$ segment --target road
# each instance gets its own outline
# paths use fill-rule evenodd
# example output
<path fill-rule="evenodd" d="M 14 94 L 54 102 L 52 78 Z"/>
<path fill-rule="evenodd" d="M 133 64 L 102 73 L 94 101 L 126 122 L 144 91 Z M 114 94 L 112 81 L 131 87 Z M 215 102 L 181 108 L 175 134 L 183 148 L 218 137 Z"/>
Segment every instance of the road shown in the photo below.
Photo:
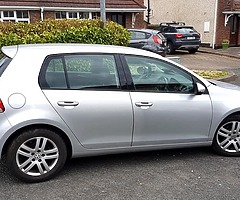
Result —
<path fill-rule="evenodd" d="M 148 200 L 199 199 L 203 200 L 212 199 L 221 200 L 232 199 L 239 199 L 240 176 L 239 172 L 240 168 L 240 159 L 232 157 L 223 157 L 218 155 L 210 148 L 195 148 L 193 149 L 185 149 L 169 150 L 105 156 L 75 159 L 68 162 L 61 173 L 56 178 L 44 183 L 32 184 L 25 184 L 13 178 L 5 165 L 0 162 L 0 200 L 29 200 L 49 200 L 59 200 L 64 199 L 74 200 L 78 199 L 87 200 Z M 219 69 L 234 70 L 236 73 L 240 67 L 239 60 L 230 58 L 200 53 L 194 55 L 190 55 L 185 53 L 179 53 L 174 56 L 181 56 L 181 63 L 191 69 Z"/>

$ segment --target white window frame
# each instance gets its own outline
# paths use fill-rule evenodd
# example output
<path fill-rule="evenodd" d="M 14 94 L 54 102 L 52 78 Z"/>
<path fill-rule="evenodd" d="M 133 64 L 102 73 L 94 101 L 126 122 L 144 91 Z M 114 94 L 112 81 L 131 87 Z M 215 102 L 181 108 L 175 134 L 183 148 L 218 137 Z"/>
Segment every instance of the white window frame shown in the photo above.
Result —
<path fill-rule="evenodd" d="M 78 12 L 74 11 L 55 11 L 55 20 L 70 19 L 80 19 L 80 13 L 88 13 L 88 18 L 82 18 L 85 19 L 93 19 L 93 13 L 97 13 L 97 11 L 93 12 L 86 12 L 82 11 Z M 58 13 L 59 12 L 65 12 L 66 14 L 66 18 L 63 18 L 59 19 L 61 18 L 56 18 L 56 13 Z M 71 18 L 69 17 L 69 13 L 73 13 L 71 12 L 77 13 L 77 18 Z"/>
<path fill-rule="evenodd" d="M 72 11 L 70 12 L 66 12 L 66 18 L 69 19 L 79 19 L 79 12 L 76 12 Z M 70 17 L 69 14 L 72 13 L 76 13 L 77 15 L 77 17 L 75 18 Z"/>
<path fill-rule="evenodd" d="M 0 20 L 1 22 L 5 21 L 20 22 L 25 22 L 30 23 L 29 11 L 26 12 L 28 12 L 28 18 L 17 18 L 17 11 L 15 10 L 4 10 L 4 11 L 0 11 Z M 5 11 L 10 12 L 13 12 L 14 16 L 12 17 L 4 17 L 4 12 L 7 12 Z M 25 11 L 27 10 L 17 10 L 20 11 Z"/>

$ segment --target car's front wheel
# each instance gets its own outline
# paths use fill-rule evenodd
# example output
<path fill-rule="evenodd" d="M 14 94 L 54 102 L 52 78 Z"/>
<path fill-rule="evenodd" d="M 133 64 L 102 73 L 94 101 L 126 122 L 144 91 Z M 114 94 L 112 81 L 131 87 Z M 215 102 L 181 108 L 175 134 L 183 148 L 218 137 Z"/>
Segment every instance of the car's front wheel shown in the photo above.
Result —
<path fill-rule="evenodd" d="M 61 169 L 64 165 L 67 157 L 67 151 L 66 146 L 62 138 L 58 134 L 51 130 L 45 129 L 31 129 L 22 133 L 13 140 L 8 149 L 7 154 L 7 163 L 9 167 L 17 178 L 26 182 L 38 182 L 45 181 L 51 178 L 57 174 Z"/>
<path fill-rule="evenodd" d="M 234 115 L 227 118 L 222 122 L 218 128 L 214 137 L 213 143 L 213 147 L 215 151 L 221 155 L 228 156 L 240 156 L 240 115 Z"/>

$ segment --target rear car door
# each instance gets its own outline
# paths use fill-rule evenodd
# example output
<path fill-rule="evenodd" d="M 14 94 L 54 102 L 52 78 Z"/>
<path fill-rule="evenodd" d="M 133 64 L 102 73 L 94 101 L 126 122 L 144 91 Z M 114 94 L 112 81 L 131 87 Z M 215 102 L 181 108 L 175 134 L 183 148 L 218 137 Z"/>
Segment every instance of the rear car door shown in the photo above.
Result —
<path fill-rule="evenodd" d="M 148 44 L 148 39 L 151 35 L 150 33 L 146 33 L 141 31 L 134 31 L 130 30 L 130 31 L 132 34 L 130 40 L 129 48 L 130 47 L 138 48 L 140 49 L 144 49 L 144 46 Z"/>
<path fill-rule="evenodd" d="M 40 85 L 44 94 L 56 111 L 70 128 L 82 145 L 86 148 L 93 149 L 127 147 L 131 145 L 133 122 L 132 106 L 130 99 L 129 92 L 122 90 L 122 86 L 120 78 L 121 72 L 117 64 L 115 55 L 107 54 L 67 54 L 65 55 L 56 55 L 48 56 L 43 65 L 40 76 Z"/>
<path fill-rule="evenodd" d="M 134 116 L 133 146 L 150 145 L 163 145 L 193 142 L 206 142 L 208 139 L 212 116 L 212 108 L 210 98 L 208 94 L 197 95 L 195 92 L 195 83 L 191 74 L 170 63 L 162 60 L 140 56 L 126 55 L 123 58 L 123 62 L 125 62 L 126 66 L 125 70 L 131 74 L 134 85 L 131 92 L 131 97 L 133 106 Z"/>

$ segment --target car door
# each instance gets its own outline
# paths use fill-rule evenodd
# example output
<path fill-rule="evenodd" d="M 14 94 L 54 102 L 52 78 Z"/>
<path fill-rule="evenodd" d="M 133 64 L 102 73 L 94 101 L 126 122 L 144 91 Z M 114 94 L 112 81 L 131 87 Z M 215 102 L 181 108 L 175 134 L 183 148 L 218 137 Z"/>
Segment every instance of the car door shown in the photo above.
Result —
<path fill-rule="evenodd" d="M 148 38 L 149 38 L 151 34 L 150 33 L 146 33 L 141 31 L 129 31 L 132 33 L 130 41 L 129 47 L 132 47 L 141 49 L 145 48 L 143 47 L 148 44 Z"/>
<path fill-rule="evenodd" d="M 210 98 L 208 94 L 197 95 L 195 92 L 196 87 L 192 75 L 176 66 L 172 64 L 162 60 L 140 56 L 126 55 L 123 61 L 126 65 L 126 71 L 131 74 L 134 87 L 130 94 L 132 100 L 134 116 L 133 146 L 148 145 L 162 145 L 182 143 L 207 141 L 212 117 L 212 108 Z"/>
<path fill-rule="evenodd" d="M 70 128 L 82 145 L 87 148 L 92 149 L 126 147 L 130 147 L 132 136 L 133 119 L 132 108 L 129 92 L 123 91 L 121 86 L 115 56 L 108 54 L 69 54 L 65 55 L 59 55 L 49 56 L 44 62 L 40 77 L 40 85 L 44 94 L 56 111 Z"/>

